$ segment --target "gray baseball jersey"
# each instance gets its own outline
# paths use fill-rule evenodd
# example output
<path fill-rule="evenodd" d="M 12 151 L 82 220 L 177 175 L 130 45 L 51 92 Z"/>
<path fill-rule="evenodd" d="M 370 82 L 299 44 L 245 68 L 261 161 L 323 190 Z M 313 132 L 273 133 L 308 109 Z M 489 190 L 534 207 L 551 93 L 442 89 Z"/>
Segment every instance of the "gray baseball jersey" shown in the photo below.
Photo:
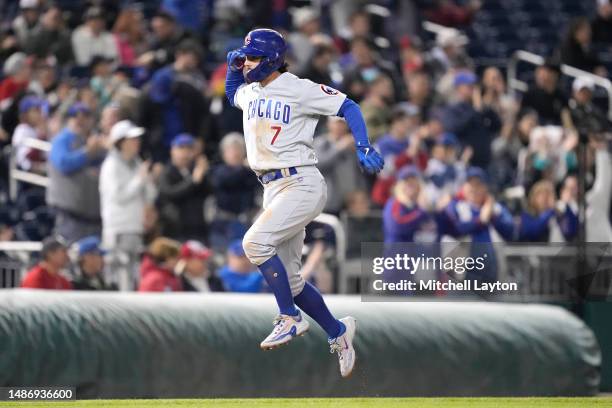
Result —
<path fill-rule="evenodd" d="M 279 179 L 266 184 L 264 190 L 263 211 L 246 233 L 243 242 L 245 254 L 253 264 L 260 265 L 276 253 L 286 268 L 293 297 L 298 295 L 304 287 L 304 281 L 300 275 L 302 250 L 305 226 L 321 213 L 327 198 L 327 187 L 324 179 L 316 167 L 317 160 L 313 147 L 313 135 L 320 115 L 336 115 L 345 99 L 346 95 L 334 89 L 305 79 L 301 79 L 290 73 L 284 73 L 264 87 L 257 83 L 243 85 L 236 91 L 234 104 L 243 110 L 243 125 L 249 165 L 257 173 L 290 167 L 298 167 L 298 173 L 292 176 Z"/>
<path fill-rule="evenodd" d="M 313 165 L 318 162 L 312 146 L 314 133 L 320 115 L 336 115 L 345 99 L 346 95 L 330 87 L 300 78 L 290 73 L 284 73 L 263 88 L 259 83 L 243 84 L 235 94 L 234 105 L 243 110 L 243 125 L 249 165 L 254 171 L 258 172 L 295 166 Z"/>

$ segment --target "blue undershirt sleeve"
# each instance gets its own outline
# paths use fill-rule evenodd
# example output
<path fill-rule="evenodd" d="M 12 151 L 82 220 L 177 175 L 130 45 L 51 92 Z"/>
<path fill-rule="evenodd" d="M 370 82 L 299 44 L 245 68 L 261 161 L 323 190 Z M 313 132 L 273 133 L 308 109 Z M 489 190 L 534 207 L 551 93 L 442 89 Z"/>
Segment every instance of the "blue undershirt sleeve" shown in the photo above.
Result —
<path fill-rule="evenodd" d="M 337 116 L 345 118 L 345 119 L 358 147 L 363 146 L 369 146 L 369 143 L 365 121 L 359 106 L 351 99 L 347 97 L 342 104 L 338 112 Z"/>

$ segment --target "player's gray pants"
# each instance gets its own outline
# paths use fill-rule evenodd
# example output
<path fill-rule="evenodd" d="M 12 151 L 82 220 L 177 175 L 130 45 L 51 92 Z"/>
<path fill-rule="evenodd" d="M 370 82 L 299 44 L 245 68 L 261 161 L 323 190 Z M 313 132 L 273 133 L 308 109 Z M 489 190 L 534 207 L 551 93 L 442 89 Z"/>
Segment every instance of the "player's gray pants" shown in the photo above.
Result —
<path fill-rule="evenodd" d="M 260 265 L 277 253 L 287 271 L 292 294 L 295 298 L 302 290 L 305 283 L 300 275 L 302 250 L 305 234 L 305 226 L 321 213 L 327 198 L 327 187 L 324 178 L 315 166 L 297 167 L 298 173 L 292 176 L 272 181 L 264 186 L 263 211 L 258 217 L 243 238 L 243 245 L 246 255 L 253 264 Z"/>

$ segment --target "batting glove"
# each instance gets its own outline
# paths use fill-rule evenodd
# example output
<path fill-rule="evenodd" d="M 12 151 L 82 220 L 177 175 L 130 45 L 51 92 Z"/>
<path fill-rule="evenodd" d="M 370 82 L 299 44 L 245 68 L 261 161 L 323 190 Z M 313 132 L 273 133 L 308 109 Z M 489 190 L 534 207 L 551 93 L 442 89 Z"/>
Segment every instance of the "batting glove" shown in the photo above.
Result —
<path fill-rule="evenodd" d="M 243 68 L 246 57 L 243 53 L 234 50 L 227 53 L 227 64 L 230 70 L 234 72 L 241 72 Z"/>
<path fill-rule="evenodd" d="M 362 169 L 363 169 L 370 174 L 374 174 L 378 173 L 383 169 L 384 165 L 384 160 L 380 154 L 371 146 L 367 145 L 368 146 L 357 146 L 357 154 L 359 163 Z"/>

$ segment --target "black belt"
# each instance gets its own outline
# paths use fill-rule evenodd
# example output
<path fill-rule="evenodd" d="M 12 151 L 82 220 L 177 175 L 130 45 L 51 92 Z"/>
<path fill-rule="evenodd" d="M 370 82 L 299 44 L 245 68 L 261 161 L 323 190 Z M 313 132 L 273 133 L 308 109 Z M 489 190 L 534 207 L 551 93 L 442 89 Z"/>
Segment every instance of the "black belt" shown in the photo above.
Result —
<path fill-rule="evenodd" d="M 267 184 L 278 179 L 291 176 L 297 174 L 297 169 L 294 167 L 287 168 L 279 169 L 267 172 L 257 177 L 263 185 Z"/>

